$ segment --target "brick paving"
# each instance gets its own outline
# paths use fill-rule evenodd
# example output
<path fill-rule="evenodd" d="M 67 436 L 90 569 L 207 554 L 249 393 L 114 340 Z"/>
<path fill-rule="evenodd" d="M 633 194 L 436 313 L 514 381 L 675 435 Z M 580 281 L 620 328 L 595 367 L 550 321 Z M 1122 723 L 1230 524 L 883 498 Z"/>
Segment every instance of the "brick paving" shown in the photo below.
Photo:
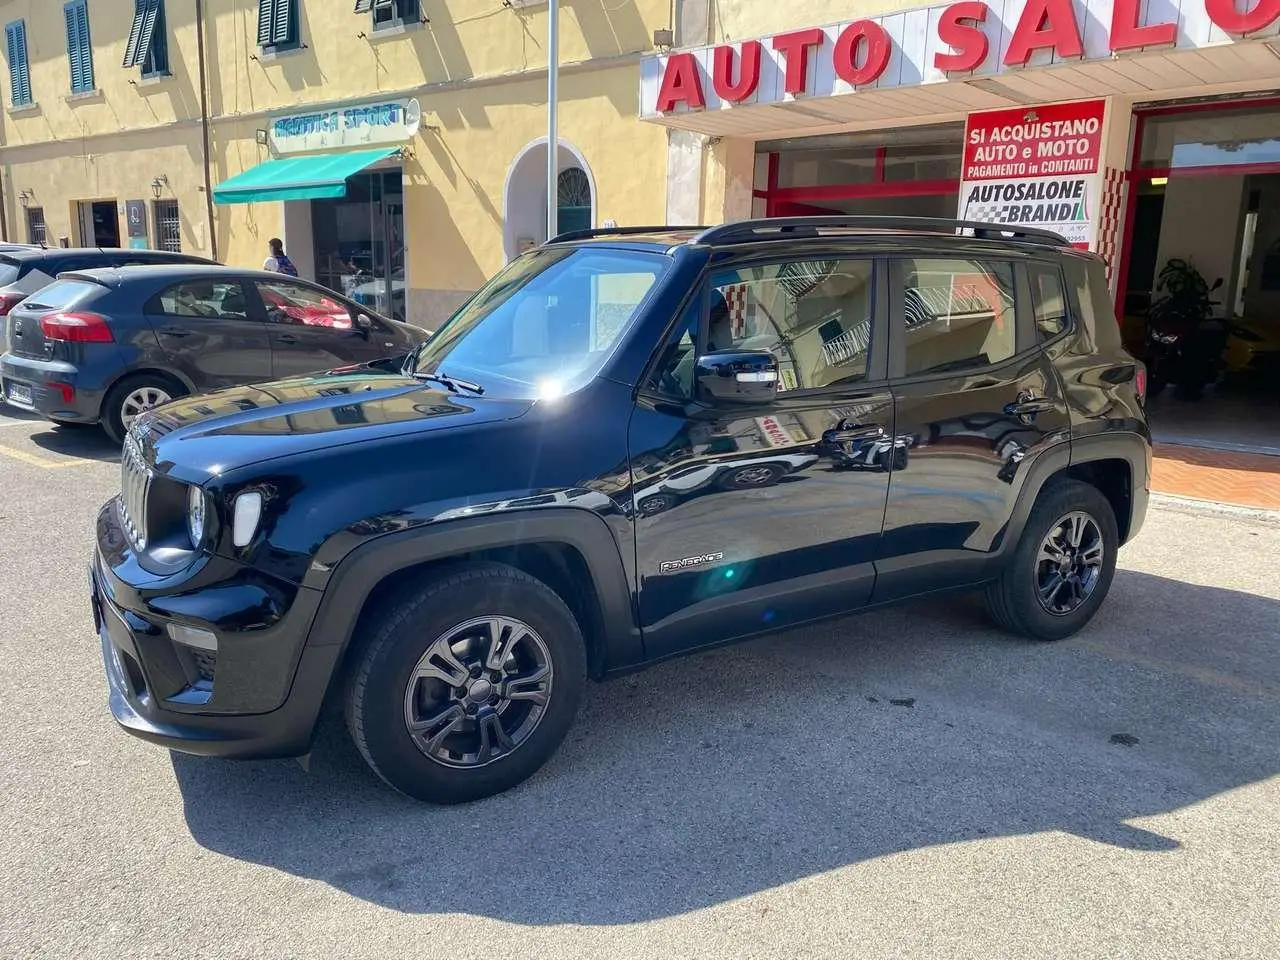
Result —
<path fill-rule="evenodd" d="M 1257 454 L 1229 452 L 1197 447 L 1160 443 L 1155 446 L 1152 481 L 1153 492 L 1204 500 L 1217 501 L 1256 509 L 1280 510 L 1280 457 Z"/>

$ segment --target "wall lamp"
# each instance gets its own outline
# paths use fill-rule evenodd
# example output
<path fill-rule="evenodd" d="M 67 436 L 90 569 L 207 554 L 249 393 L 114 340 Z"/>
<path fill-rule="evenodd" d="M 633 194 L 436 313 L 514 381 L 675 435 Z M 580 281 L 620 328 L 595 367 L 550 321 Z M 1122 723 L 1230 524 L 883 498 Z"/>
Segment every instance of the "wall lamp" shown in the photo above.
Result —
<path fill-rule="evenodd" d="M 150 184 L 154 199 L 159 200 L 164 189 L 169 187 L 169 181 L 166 174 L 161 174 L 154 178 Z"/>
<path fill-rule="evenodd" d="M 19 193 L 18 197 L 21 204 L 24 208 L 28 207 L 31 201 L 34 197 L 33 191 L 29 189 L 24 189 Z"/>

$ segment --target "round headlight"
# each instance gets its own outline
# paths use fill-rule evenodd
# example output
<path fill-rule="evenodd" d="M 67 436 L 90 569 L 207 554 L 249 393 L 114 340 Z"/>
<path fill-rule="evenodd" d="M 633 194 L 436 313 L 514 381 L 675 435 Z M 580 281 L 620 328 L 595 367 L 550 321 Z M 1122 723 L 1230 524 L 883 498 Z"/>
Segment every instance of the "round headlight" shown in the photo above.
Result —
<path fill-rule="evenodd" d="M 202 544 L 204 539 L 206 522 L 206 498 L 202 489 L 197 486 L 190 486 L 188 494 L 188 505 L 187 524 L 190 540 L 193 547 L 199 548 Z"/>

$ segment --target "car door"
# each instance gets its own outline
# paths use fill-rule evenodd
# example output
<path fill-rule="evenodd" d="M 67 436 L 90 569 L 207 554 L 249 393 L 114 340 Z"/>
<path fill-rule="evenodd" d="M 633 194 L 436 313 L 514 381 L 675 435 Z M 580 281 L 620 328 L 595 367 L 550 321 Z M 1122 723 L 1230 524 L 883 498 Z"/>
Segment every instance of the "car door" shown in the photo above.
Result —
<path fill-rule="evenodd" d="M 889 477 L 887 461 L 868 451 L 893 433 L 892 399 L 886 383 L 884 263 L 870 258 L 827 256 L 760 262 L 715 271 L 675 324 L 642 387 L 629 430 L 631 482 L 627 505 L 635 523 L 638 604 L 647 655 L 656 657 L 856 608 L 871 595 Z M 768 351 L 779 374 L 778 390 L 768 400 L 746 404 L 715 397 L 696 370 L 724 351 Z"/>
<path fill-rule="evenodd" d="M 270 332 L 274 375 L 278 377 L 306 375 L 353 363 L 367 362 L 387 357 L 397 351 L 397 339 L 386 326 L 353 303 L 326 289 L 285 277 L 278 279 L 258 279 L 253 282 Z"/>
<path fill-rule="evenodd" d="M 895 405 L 895 445 L 875 599 L 891 600 L 931 589 L 975 582 L 987 576 L 1028 470 L 1047 449 L 1070 440 L 1069 416 L 1061 385 L 1039 342 L 1025 264 L 1011 257 L 957 254 L 953 250 L 894 258 L 890 271 L 895 309 L 891 311 L 892 383 Z"/>
<path fill-rule="evenodd" d="M 234 276 L 219 275 L 189 278 L 169 283 L 145 303 L 146 316 L 168 361 L 200 390 L 205 390 L 272 379 L 271 349 L 267 326 L 256 313 L 252 299 L 247 294 L 248 280 Z"/>

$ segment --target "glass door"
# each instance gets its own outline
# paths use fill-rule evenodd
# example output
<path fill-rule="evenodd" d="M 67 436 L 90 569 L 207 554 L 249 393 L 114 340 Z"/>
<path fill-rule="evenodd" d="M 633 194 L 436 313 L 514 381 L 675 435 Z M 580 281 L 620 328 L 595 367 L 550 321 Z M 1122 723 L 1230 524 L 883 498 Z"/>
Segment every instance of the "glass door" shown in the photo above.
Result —
<path fill-rule="evenodd" d="M 400 168 L 359 174 L 348 179 L 346 197 L 312 201 L 312 221 L 315 246 L 316 277 L 318 282 L 384 315 L 403 320 L 406 315 L 403 179 Z"/>

